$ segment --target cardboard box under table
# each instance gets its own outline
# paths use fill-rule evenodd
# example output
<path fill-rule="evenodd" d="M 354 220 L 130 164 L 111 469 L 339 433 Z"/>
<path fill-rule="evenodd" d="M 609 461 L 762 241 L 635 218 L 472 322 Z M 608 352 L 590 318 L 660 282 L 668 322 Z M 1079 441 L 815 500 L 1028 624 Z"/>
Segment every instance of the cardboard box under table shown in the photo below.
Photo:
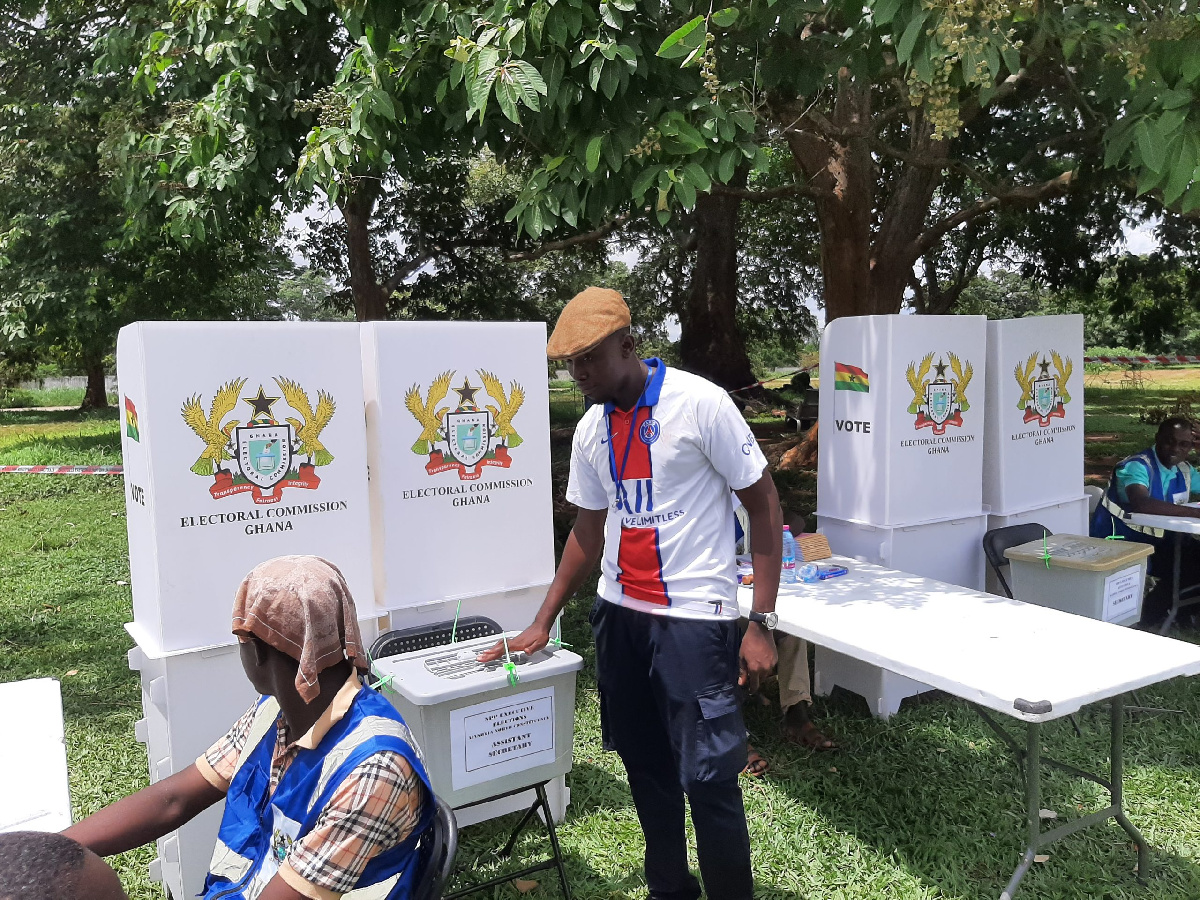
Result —
<path fill-rule="evenodd" d="M 1148 559 L 1153 550 L 1151 546 L 1136 542 L 1067 535 L 1054 535 L 1006 550 L 1005 555 L 1009 559 L 1015 599 L 1121 625 L 1132 625 L 1140 619 Z"/>

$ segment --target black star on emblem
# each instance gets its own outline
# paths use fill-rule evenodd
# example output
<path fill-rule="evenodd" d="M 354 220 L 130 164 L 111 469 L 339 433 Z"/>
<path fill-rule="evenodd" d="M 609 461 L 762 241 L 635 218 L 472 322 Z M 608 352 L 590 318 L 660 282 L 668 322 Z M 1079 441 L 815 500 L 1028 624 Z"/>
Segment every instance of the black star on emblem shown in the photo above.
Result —
<path fill-rule="evenodd" d="M 246 402 L 253 407 L 252 419 L 261 415 L 271 417 L 271 405 L 279 400 L 279 397 L 266 397 L 263 388 L 261 384 L 257 396 L 252 398 L 243 398 L 243 402 Z"/>
<path fill-rule="evenodd" d="M 943 380 L 945 376 L 945 370 L 947 369 L 947 365 L 939 357 L 939 362 L 934 367 L 937 373 L 938 380 Z"/>
<path fill-rule="evenodd" d="M 460 405 L 464 405 L 468 404 L 474 405 L 475 401 L 474 398 L 479 389 L 470 386 L 468 381 L 465 377 L 463 387 L 454 389 L 455 392 L 459 394 L 460 398 Z"/>
<path fill-rule="evenodd" d="M 1050 363 L 1044 359 L 1038 364 L 1041 370 L 1041 377 L 1048 377 L 1049 371 Z"/>

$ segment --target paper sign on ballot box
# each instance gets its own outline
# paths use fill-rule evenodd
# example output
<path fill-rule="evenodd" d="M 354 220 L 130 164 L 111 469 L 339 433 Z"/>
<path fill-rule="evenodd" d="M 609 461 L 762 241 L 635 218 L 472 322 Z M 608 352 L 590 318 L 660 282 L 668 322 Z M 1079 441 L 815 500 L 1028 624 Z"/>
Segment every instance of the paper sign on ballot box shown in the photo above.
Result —
<path fill-rule="evenodd" d="M 317 554 L 339 566 L 364 617 L 373 613 L 363 391 L 358 326 L 351 324 L 282 323 L 146 323 L 130 324 L 119 333 L 117 355 L 134 614 L 133 632 L 140 645 L 160 653 L 233 642 L 229 616 L 237 587 L 250 569 L 269 558 L 287 554 Z"/>

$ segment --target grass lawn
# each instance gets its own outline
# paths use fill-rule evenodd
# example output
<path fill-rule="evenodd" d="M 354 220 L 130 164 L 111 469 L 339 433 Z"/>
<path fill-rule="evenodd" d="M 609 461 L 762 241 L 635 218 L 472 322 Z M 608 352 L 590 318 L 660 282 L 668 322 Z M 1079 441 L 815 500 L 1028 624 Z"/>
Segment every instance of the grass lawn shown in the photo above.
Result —
<path fill-rule="evenodd" d="M 1025 828 L 1019 773 L 1007 751 L 963 703 L 943 698 L 917 703 L 886 724 L 869 717 L 861 699 L 840 693 L 816 705 L 822 724 L 848 748 L 830 754 L 810 754 L 780 742 L 773 711 L 757 706 L 746 711 L 752 739 L 773 764 L 767 778 L 744 781 L 759 897 L 783 900 L 961 900 L 997 897 L 1016 862 Z M 124 660 L 130 643 L 121 626 L 131 614 L 122 486 L 116 477 L 0 476 L 0 681 L 42 676 L 62 679 L 74 810 L 77 818 L 147 783 L 145 752 L 133 739 L 133 724 L 141 715 L 138 682 Z M 1127 731 L 1127 802 L 1130 816 L 1154 846 L 1150 887 L 1135 883 L 1135 852 L 1118 826 L 1090 829 L 1050 848 L 1050 859 L 1026 876 L 1020 897 L 1197 900 L 1200 892 L 1200 682 L 1178 680 L 1139 693 L 1144 704 L 1182 710 L 1182 716 L 1138 717 Z M 584 602 L 578 600 L 566 617 L 565 637 L 587 660 L 579 684 L 571 808 L 560 833 L 576 898 L 643 898 L 640 832 L 618 759 L 601 751 L 591 643 Z M 35 413 L 0 415 L 0 463 L 111 463 L 119 461 L 118 420 L 113 414 Z M 1130 389 L 1119 385 L 1088 386 L 1088 463 L 1092 467 L 1146 444 L 1152 428 L 1137 421 L 1148 406 L 1169 404 L 1191 383 Z M 1082 767 L 1103 768 L 1107 754 L 1106 718 L 1100 711 L 1082 715 L 1083 738 L 1076 738 L 1066 722 L 1047 727 L 1045 744 L 1056 756 Z M 521 858 L 499 863 L 492 854 L 513 818 L 464 829 L 458 865 L 481 876 L 521 866 Z M 1043 804 L 1068 822 L 1099 805 L 1101 789 L 1090 783 L 1055 774 L 1048 776 Z M 552 393 L 554 479 L 561 495 L 573 421 L 583 405 L 569 390 Z M 162 898 L 144 872 L 155 851 L 143 848 L 114 861 L 132 899 Z M 810 473 L 782 473 L 783 494 L 801 512 L 811 512 L 815 494 Z M 533 899 L 559 897 L 555 877 L 542 872 Z M 546 847 L 532 834 L 518 846 L 526 860 Z M 517 899 L 516 889 L 505 885 L 494 896 Z"/>

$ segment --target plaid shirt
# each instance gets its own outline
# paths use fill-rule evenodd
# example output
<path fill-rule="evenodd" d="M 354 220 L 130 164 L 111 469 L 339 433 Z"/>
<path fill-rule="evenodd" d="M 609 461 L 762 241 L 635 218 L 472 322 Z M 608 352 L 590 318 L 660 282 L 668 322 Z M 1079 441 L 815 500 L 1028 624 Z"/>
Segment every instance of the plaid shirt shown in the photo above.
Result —
<path fill-rule="evenodd" d="M 309 833 L 292 845 L 278 875 L 299 893 L 314 900 L 334 900 L 352 889 L 373 857 L 407 839 L 419 819 L 423 802 L 421 782 L 402 755 L 382 751 L 363 762 L 343 781 Z M 314 748 L 334 724 L 343 717 L 361 686 L 356 673 L 342 688 L 319 721 L 300 739 L 289 743 L 283 716 L 277 718 L 269 791 L 272 795 L 300 748 Z M 227 791 L 239 758 L 246 744 L 258 704 L 254 705 L 236 722 L 229 732 L 196 761 L 202 775 L 219 790 Z"/>

